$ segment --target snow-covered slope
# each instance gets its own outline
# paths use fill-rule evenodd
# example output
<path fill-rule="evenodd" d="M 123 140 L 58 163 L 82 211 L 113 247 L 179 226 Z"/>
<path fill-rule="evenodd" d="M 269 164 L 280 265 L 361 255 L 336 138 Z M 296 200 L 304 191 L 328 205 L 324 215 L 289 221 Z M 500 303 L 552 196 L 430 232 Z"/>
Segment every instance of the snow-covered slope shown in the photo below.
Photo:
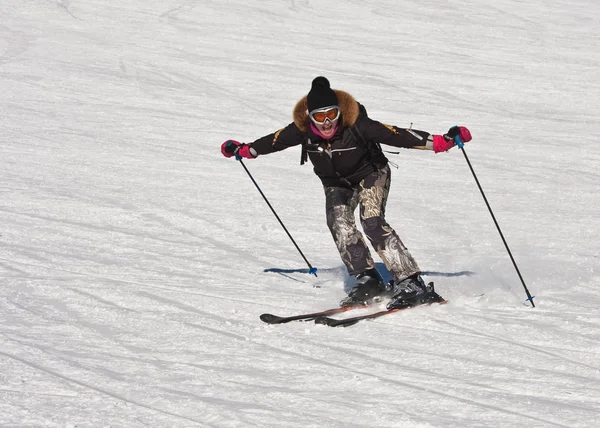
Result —
<path fill-rule="evenodd" d="M 4 1 L 0 3 L 0 422 L 2 427 L 559 427 L 600 426 L 600 354 L 599 195 L 600 6 L 590 1 L 392 1 L 240 1 Z M 318 279 L 300 272 L 307 267 L 238 162 L 221 157 L 218 146 L 228 137 L 248 142 L 289 124 L 293 107 L 317 75 L 326 75 L 335 87 L 351 93 L 379 121 L 440 133 L 457 124 L 469 126 L 475 138 L 465 148 L 538 308 L 532 309 L 460 150 L 439 154 L 404 150 L 395 156 L 388 218 L 449 305 L 412 310 L 340 330 L 303 322 L 271 327 L 259 321 L 260 313 L 292 314 L 335 306 L 349 282 L 325 223 L 323 189 L 308 165 L 299 166 L 300 151 L 295 149 L 244 162 L 311 263 L 319 268 Z"/>

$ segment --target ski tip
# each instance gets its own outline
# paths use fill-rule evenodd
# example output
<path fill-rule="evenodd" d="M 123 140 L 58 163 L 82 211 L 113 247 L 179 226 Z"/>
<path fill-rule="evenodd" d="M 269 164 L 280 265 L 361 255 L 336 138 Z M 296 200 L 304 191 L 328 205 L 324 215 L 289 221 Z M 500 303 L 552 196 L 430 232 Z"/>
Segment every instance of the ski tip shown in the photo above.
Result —
<path fill-rule="evenodd" d="M 261 315 L 260 314 L 260 319 L 264 322 L 268 324 L 276 324 L 281 323 L 282 317 L 280 317 L 276 315 L 266 313 Z"/>

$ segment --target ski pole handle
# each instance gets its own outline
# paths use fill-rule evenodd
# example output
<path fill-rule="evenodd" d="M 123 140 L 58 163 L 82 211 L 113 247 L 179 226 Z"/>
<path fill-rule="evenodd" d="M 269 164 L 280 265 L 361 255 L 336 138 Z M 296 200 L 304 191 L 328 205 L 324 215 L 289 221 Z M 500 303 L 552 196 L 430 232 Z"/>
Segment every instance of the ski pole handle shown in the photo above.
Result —
<path fill-rule="evenodd" d="M 456 145 L 461 149 L 464 147 L 464 143 L 461 138 L 460 135 L 456 135 L 454 139 Z"/>

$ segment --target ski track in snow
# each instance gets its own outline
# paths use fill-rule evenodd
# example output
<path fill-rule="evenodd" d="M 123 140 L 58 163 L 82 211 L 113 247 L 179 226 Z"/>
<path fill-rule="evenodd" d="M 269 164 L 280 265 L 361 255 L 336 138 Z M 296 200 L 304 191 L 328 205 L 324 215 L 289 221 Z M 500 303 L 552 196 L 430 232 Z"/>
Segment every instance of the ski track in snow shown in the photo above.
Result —
<path fill-rule="evenodd" d="M 600 52 L 599 7 L 586 1 L 483 2 L 333 1 L 326 5 L 308 1 L 245 3 L 240 0 L 106 3 L 102 0 L 0 3 L 0 169 L 0 427 L 329 427 L 333 428 L 416 427 L 550 427 L 589 428 L 600 426 L 600 300 L 597 144 Z M 306 274 L 305 264 L 239 164 L 220 155 L 219 144 L 228 138 L 250 141 L 290 123 L 292 108 L 318 74 L 363 102 L 373 119 L 441 134 L 456 123 L 469 126 L 475 138 L 465 148 L 538 308 L 524 305 L 525 294 L 461 153 L 455 148 L 445 155 L 402 150 L 396 155 L 387 217 L 449 304 L 398 313 L 343 329 L 301 322 L 270 326 L 258 320 L 261 313 L 289 315 L 334 307 L 351 285 L 325 225 L 323 189 L 309 166 L 299 167 L 299 149 L 244 162 L 310 262 L 319 269 L 317 278 Z"/>

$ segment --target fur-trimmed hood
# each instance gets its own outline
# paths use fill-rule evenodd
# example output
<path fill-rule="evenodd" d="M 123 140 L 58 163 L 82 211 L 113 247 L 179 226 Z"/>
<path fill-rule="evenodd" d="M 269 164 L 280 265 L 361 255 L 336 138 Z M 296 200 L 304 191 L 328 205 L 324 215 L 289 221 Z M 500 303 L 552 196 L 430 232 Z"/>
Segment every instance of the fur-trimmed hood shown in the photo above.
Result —
<path fill-rule="evenodd" d="M 341 112 L 342 122 L 343 127 L 353 126 L 355 123 L 359 115 L 359 104 L 351 95 L 346 92 L 339 90 L 334 90 L 337 97 Z M 305 96 L 297 102 L 293 112 L 293 120 L 297 127 L 303 132 L 307 132 L 309 128 L 309 121 L 310 121 L 307 108 L 307 96 Z"/>

